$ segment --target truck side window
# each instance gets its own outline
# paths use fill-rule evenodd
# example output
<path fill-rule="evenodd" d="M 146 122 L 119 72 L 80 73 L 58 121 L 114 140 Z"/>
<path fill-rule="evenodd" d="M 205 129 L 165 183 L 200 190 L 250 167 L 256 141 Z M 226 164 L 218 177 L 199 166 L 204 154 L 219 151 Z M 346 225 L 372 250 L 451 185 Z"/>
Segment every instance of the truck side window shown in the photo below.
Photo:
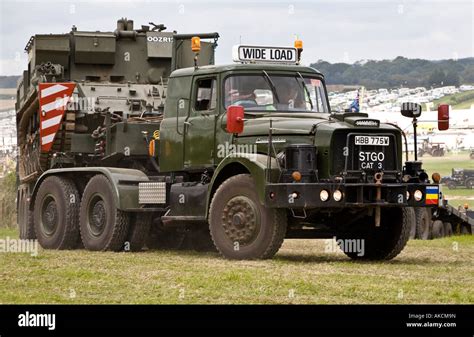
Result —
<path fill-rule="evenodd" d="M 203 79 L 197 81 L 197 94 L 195 102 L 195 110 L 198 111 L 214 110 L 216 106 L 216 101 L 217 97 L 216 92 L 216 78 L 211 78 L 209 79 Z"/>

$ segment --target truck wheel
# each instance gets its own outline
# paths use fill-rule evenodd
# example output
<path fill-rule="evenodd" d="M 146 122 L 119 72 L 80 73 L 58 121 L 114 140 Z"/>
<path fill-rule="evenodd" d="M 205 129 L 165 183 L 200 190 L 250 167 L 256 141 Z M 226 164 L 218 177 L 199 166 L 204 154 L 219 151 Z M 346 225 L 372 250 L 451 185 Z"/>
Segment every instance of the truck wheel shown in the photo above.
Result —
<path fill-rule="evenodd" d="M 426 240 L 430 239 L 431 225 L 431 214 L 427 208 L 423 208 L 419 207 L 421 208 L 415 208 L 416 230 L 416 237 L 417 239 Z"/>
<path fill-rule="evenodd" d="M 129 232 L 126 239 L 124 247 L 124 251 L 130 251 L 134 252 L 141 251 L 144 246 L 151 227 L 151 214 L 134 213 L 130 215 L 130 225 Z"/>
<path fill-rule="evenodd" d="M 228 179 L 218 188 L 211 202 L 209 219 L 211 236 L 215 246 L 224 257 L 231 259 L 265 259 L 273 257 L 282 245 L 286 233 L 287 223 L 286 211 L 267 208 L 260 204 L 255 183 L 250 174 L 239 174 Z"/>
<path fill-rule="evenodd" d="M 438 220 L 437 220 L 433 222 L 432 235 L 432 239 L 441 238 L 445 236 L 444 229 L 444 225 L 442 221 Z"/>
<path fill-rule="evenodd" d="M 338 236 L 338 243 L 342 251 L 350 258 L 356 260 L 390 260 L 397 256 L 403 249 L 409 239 L 410 231 L 415 218 L 413 208 L 389 208 L 382 210 L 381 219 L 381 226 L 375 227 L 373 217 L 367 217 L 352 225 L 350 232 Z M 363 247 L 363 251 L 355 251 L 354 247 Z M 361 240 L 360 244 L 353 240 Z"/>
<path fill-rule="evenodd" d="M 26 195 L 19 196 L 18 219 L 19 234 L 19 238 L 23 240 L 32 240 L 36 239 L 33 217 L 33 212 L 30 208 L 30 203 L 26 199 Z"/>
<path fill-rule="evenodd" d="M 75 248 L 79 235 L 78 223 L 79 205 L 80 196 L 76 187 L 71 180 L 63 177 L 51 176 L 45 179 L 41 184 L 35 197 L 34 210 L 34 224 L 36 236 L 40 245 L 46 249 L 71 249 Z"/>
<path fill-rule="evenodd" d="M 180 228 L 165 228 L 161 221 L 156 221 L 152 223 L 152 224 L 146 240 L 146 247 L 150 249 L 165 250 L 176 250 L 181 248 L 186 235 L 186 232 Z"/>
<path fill-rule="evenodd" d="M 474 188 L 474 179 L 470 178 L 472 179 L 468 179 L 466 182 L 466 186 L 469 190 L 470 189 Z"/>
<path fill-rule="evenodd" d="M 461 226 L 460 231 L 461 235 L 470 235 L 471 233 L 471 232 L 467 224 L 461 224 Z"/>
<path fill-rule="evenodd" d="M 83 244 L 86 249 L 94 251 L 119 251 L 123 249 L 125 240 L 128 233 L 129 225 L 129 214 L 117 209 L 116 203 L 111 184 L 105 176 L 99 174 L 91 178 L 85 188 L 82 199 L 80 211 L 80 231 Z"/>
<path fill-rule="evenodd" d="M 409 239 L 416 239 L 416 233 L 417 229 L 416 222 L 416 216 L 415 209 L 412 207 L 411 207 L 408 215 L 412 217 L 411 222 L 410 220 L 411 225 L 410 230 L 410 234 Z"/>
<path fill-rule="evenodd" d="M 456 184 L 454 182 L 450 181 L 447 183 L 448 190 L 449 189 L 451 190 L 456 189 Z"/>
<path fill-rule="evenodd" d="M 444 233 L 446 237 L 452 236 L 453 235 L 453 231 L 452 224 L 449 222 L 445 222 L 443 223 L 444 227 Z"/>

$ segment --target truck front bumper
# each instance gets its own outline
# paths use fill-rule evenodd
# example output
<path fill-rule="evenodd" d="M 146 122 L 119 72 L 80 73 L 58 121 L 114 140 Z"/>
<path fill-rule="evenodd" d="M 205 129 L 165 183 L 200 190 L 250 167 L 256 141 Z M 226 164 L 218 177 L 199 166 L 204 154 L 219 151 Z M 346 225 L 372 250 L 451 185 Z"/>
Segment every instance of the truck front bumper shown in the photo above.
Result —
<path fill-rule="evenodd" d="M 437 206 L 439 201 L 439 186 L 432 184 L 391 184 L 385 183 L 381 184 L 351 183 L 278 183 L 274 184 L 266 184 L 265 189 L 265 206 L 272 208 L 303 208 L 307 209 L 316 208 L 341 208 L 374 206 L 391 207 L 430 207 Z M 342 195 L 342 200 L 336 201 L 333 195 L 336 191 L 340 191 Z M 328 199 L 323 201 L 321 196 L 323 190 L 327 191 Z M 416 193 L 421 196 L 421 200 L 416 200 L 415 195 L 415 191 L 421 191 Z M 376 197 L 379 189 L 379 198 Z"/>

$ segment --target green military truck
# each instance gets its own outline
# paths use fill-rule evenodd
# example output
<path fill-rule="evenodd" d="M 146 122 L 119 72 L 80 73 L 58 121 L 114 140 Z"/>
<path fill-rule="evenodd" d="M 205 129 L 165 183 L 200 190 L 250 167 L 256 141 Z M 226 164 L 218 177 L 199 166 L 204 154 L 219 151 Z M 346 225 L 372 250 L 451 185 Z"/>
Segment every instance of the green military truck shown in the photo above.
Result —
<path fill-rule="evenodd" d="M 120 19 L 114 32 L 83 32 L 74 27 L 69 34 L 35 35 L 28 43 L 29 64 L 18 86 L 17 109 L 19 157 L 18 218 L 21 238 L 37 238 L 42 247 L 49 249 L 71 249 L 79 247 L 95 251 L 141 250 L 143 246 L 173 247 L 187 239 L 198 245 L 212 245 L 227 259 L 261 259 L 274 257 L 285 238 L 333 238 L 365 241 L 365 253 L 360 254 L 342 245 L 343 251 L 353 259 L 391 259 L 402 251 L 414 226 L 414 207 L 437 207 L 438 185 L 431 183 L 420 162 L 402 162 L 402 132 L 396 125 L 384 124 L 361 113 L 338 113 L 331 111 L 323 75 L 316 70 L 299 64 L 303 42 L 297 41 L 294 48 L 236 46 L 233 51 L 234 64 L 214 66 L 214 53 L 219 34 L 179 34 L 165 31 L 164 25 L 143 26 L 134 30 L 132 20 Z M 416 118 L 419 106 L 406 104 L 403 114 Z"/>

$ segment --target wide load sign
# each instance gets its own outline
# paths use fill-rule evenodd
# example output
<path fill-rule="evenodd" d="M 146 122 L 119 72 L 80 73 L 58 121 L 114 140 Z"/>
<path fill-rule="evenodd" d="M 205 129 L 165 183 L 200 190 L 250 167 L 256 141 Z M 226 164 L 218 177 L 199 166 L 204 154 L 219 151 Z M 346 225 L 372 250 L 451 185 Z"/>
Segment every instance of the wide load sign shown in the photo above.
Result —
<path fill-rule="evenodd" d="M 262 62 L 285 63 L 297 63 L 297 51 L 295 48 L 287 47 L 274 47 L 252 46 L 237 45 L 233 47 L 233 61 L 238 62 Z"/>

